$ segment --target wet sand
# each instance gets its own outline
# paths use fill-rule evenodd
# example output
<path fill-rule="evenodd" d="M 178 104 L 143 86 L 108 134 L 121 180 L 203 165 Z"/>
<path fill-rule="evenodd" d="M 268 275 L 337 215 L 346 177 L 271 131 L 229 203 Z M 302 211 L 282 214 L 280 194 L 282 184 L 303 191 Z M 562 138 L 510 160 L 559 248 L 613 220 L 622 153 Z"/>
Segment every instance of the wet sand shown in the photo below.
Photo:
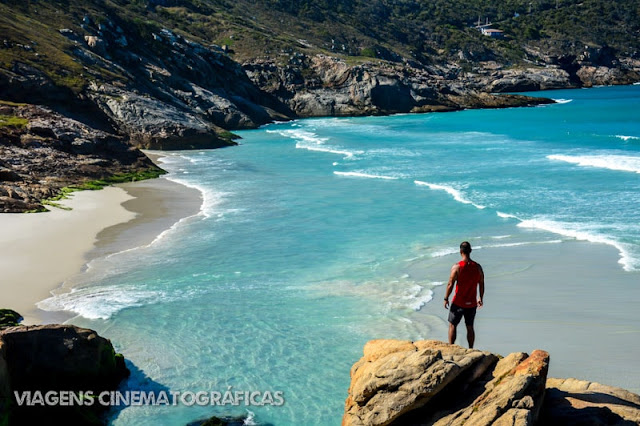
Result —
<path fill-rule="evenodd" d="M 37 308 L 36 303 L 51 296 L 52 292 L 69 291 L 72 278 L 81 273 L 92 259 L 120 251 L 152 243 L 156 237 L 182 219 L 199 213 L 202 202 L 200 191 L 162 178 L 113 186 L 97 191 L 83 191 L 75 193 L 68 199 L 59 203 L 72 209 L 66 210 L 52 207 L 50 212 L 34 214 L 0 214 L 0 268 L 0 308 L 10 308 L 24 316 L 24 324 L 52 323 L 66 321 L 73 315 L 62 312 L 52 313 Z M 149 155 L 157 162 L 158 156 Z"/>
<path fill-rule="evenodd" d="M 485 307 L 479 308 L 476 319 L 476 347 L 505 355 L 517 351 L 547 350 L 551 354 L 550 377 L 573 377 L 625 388 L 636 393 L 640 392 L 640 371 L 637 367 L 637 357 L 640 352 L 640 310 L 636 307 L 640 296 L 640 272 L 624 272 L 619 262 L 618 251 L 607 245 L 576 241 L 566 241 L 558 244 L 535 244 L 516 247 L 489 248 L 473 251 L 472 258 L 482 264 L 486 275 Z M 436 315 L 442 321 L 434 338 L 446 341 L 447 313 L 443 306 L 445 285 L 435 289 L 434 300 L 426 305 L 418 315 Z M 430 275 L 442 275 L 441 280 L 447 280 L 450 266 L 459 260 L 459 255 L 450 255 L 430 264 L 425 270 Z M 460 324 L 456 343 L 466 346 L 466 329 Z"/>

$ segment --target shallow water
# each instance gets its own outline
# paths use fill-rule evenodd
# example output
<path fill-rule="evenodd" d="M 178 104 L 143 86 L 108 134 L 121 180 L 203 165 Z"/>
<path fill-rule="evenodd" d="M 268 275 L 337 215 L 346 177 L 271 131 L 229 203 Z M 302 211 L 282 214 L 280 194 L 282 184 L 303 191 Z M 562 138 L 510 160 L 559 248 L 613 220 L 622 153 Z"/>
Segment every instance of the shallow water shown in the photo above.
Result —
<path fill-rule="evenodd" d="M 443 339 L 444 318 L 424 314 L 420 309 L 431 300 L 432 290 L 448 279 L 436 265 L 441 257 L 457 252 L 459 241 L 470 240 L 475 249 L 557 244 L 578 239 L 608 244 L 619 252 L 619 267 L 637 277 L 640 258 L 640 86 L 543 92 L 561 103 L 526 109 L 486 110 L 384 117 L 313 119 L 274 124 L 252 131 L 238 132 L 243 138 L 239 147 L 211 151 L 167 153 L 162 166 L 170 172 L 168 178 L 202 190 L 205 199 L 200 213 L 175 225 L 150 245 L 93 261 L 75 291 L 50 298 L 39 305 L 48 310 L 64 309 L 80 315 L 71 322 L 94 328 L 108 337 L 139 370 L 128 387 L 180 391 L 283 391 L 285 402 L 283 406 L 165 407 L 129 407 L 114 415 L 113 424 L 179 424 L 215 414 L 246 414 L 248 409 L 256 423 L 332 425 L 340 422 L 349 381 L 349 368 L 361 356 L 364 342 L 378 337 Z M 493 271 L 509 270 L 509 266 L 496 264 Z"/>

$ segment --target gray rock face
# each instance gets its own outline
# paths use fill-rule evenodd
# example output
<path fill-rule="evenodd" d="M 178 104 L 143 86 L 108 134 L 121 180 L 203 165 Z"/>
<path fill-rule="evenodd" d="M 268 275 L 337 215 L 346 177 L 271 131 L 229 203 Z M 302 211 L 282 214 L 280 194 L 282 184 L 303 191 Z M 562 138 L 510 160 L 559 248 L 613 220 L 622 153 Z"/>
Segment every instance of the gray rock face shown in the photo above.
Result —
<path fill-rule="evenodd" d="M 2 113 L 23 119 L 27 123 L 23 128 L 7 126 L 0 128 L 0 212 L 19 212 L 42 209 L 41 200 L 55 196 L 61 188 L 89 180 L 102 179 L 117 173 L 129 173 L 156 168 L 150 160 L 138 150 L 129 145 L 124 138 L 93 128 L 85 124 L 53 112 L 49 109 L 31 105 L 19 106 L 6 106 L 0 106 Z"/>
<path fill-rule="evenodd" d="M 215 136 L 223 129 L 241 129 L 254 128 L 275 119 L 292 118 L 289 110 L 269 94 L 263 92 L 249 81 L 241 67 L 220 50 L 193 42 L 167 29 L 154 33 L 151 40 L 138 40 L 133 44 L 134 35 L 107 23 L 100 30 L 101 38 L 86 36 L 86 46 L 78 45 L 75 54 L 84 63 L 99 63 L 102 67 L 126 74 L 129 78 L 128 84 L 94 83 L 87 88 L 86 95 L 129 136 L 134 143 L 142 147 L 164 149 L 213 148 L 231 145 L 230 141 Z M 160 56 L 154 52 L 164 52 Z"/>
<path fill-rule="evenodd" d="M 529 105 L 547 102 L 541 99 L 496 96 L 488 93 L 491 78 L 477 75 L 463 76 L 452 66 L 413 68 L 407 64 L 373 63 L 350 66 L 338 59 L 322 55 L 311 56 L 297 55 L 288 66 L 277 66 L 274 62 L 266 60 L 249 61 L 243 65 L 247 74 L 256 85 L 277 97 L 299 116 L 343 116 L 387 114 L 405 112 L 421 112 L 453 110 L 467 108 L 493 108 Z M 541 76 L 542 86 L 549 88 L 562 83 L 551 83 L 552 77 Z"/>
<path fill-rule="evenodd" d="M 533 68 L 513 70 L 508 70 L 496 72 L 492 75 L 483 79 L 482 84 L 486 85 L 486 90 L 493 93 L 506 92 L 531 91 L 567 88 L 573 87 L 569 73 L 564 70 L 557 67 L 552 67 L 548 68 Z"/>

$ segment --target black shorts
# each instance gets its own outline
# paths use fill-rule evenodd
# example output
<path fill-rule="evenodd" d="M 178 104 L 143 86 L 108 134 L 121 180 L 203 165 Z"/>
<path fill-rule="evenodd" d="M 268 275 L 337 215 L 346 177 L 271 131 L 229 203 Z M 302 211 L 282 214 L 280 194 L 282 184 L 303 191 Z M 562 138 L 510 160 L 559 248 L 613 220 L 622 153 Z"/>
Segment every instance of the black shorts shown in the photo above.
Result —
<path fill-rule="evenodd" d="M 456 305 L 452 303 L 450 309 L 448 320 L 451 323 L 456 326 L 459 324 L 464 315 L 465 323 L 468 326 L 473 326 L 476 313 L 476 307 L 470 308 L 463 308 Z"/>

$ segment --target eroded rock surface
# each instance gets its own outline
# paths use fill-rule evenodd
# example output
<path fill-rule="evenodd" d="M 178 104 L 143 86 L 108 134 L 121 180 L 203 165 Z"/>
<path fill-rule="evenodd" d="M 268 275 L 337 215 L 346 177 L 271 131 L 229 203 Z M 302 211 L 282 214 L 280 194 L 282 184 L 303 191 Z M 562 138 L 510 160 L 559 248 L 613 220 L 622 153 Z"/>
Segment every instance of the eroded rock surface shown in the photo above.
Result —
<path fill-rule="evenodd" d="M 352 366 L 350 384 L 342 425 L 398 425 L 407 426 L 430 425 L 443 426 L 482 425 L 515 426 L 544 425 L 640 425 L 640 396 L 622 389 L 581 380 L 547 378 L 550 357 L 546 351 L 536 350 L 529 355 L 522 352 L 511 353 L 506 357 L 436 341 L 372 340 L 365 345 L 363 357 Z"/>

